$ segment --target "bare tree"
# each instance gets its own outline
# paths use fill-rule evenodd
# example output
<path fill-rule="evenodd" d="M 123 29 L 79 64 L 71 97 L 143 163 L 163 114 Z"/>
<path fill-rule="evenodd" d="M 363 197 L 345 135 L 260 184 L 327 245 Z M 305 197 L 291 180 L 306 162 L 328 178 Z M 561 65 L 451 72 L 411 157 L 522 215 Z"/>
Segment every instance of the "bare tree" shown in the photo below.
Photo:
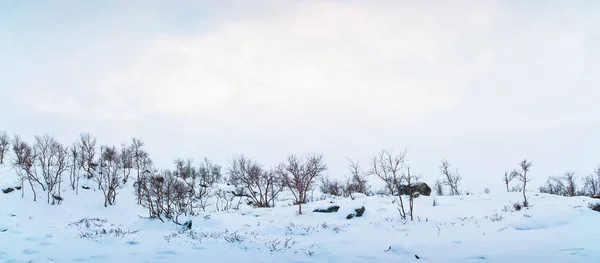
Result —
<path fill-rule="evenodd" d="M 507 192 L 510 192 L 509 187 L 510 182 L 514 179 L 516 178 L 517 174 L 515 171 L 508 171 L 504 173 L 504 181 L 506 188 Z"/>
<path fill-rule="evenodd" d="M 532 165 L 532 161 L 527 161 L 527 159 L 525 159 L 519 163 L 519 165 L 521 169 L 519 172 L 517 172 L 519 180 L 523 183 L 522 193 L 523 193 L 524 200 L 523 207 L 528 207 L 529 205 L 528 200 L 526 194 L 526 189 L 527 183 L 531 181 L 533 179 L 529 177 L 528 176 L 527 172 L 529 172 Z"/>
<path fill-rule="evenodd" d="M 199 207 L 204 211 L 209 204 L 208 202 L 216 193 L 213 188 L 213 184 L 220 182 L 222 179 L 221 166 L 213 164 L 208 158 L 204 158 L 199 167 L 198 172 L 198 177 L 194 179 L 194 184 L 192 190 L 192 194 L 194 201 L 198 202 Z"/>
<path fill-rule="evenodd" d="M 436 180 L 435 184 L 434 185 L 434 190 L 435 190 L 437 195 L 439 196 L 443 196 L 444 194 L 443 188 L 443 184 L 440 180 Z"/>
<path fill-rule="evenodd" d="M 149 154 L 143 150 L 144 142 L 140 139 L 136 138 L 132 138 L 131 153 L 132 154 L 133 166 L 135 168 L 137 176 L 136 179 L 136 184 L 141 184 L 141 174 L 144 170 L 142 168 L 145 160 L 149 159 Z M 138 204 L 141 204 L 142 200 L 140 199 L 142 196 L 140 191 L 143 190 L 138 187 L 138 194 L 137 192 L 138 200 Z"/>
<path fill-rule="evenodd" d="M 458 187 L 462 178 L 462 177 L 458 171 L 457 169 L 456 172 L 451 172 L 450 169 L 451 164 L 445 159 L 444 158 L 439 166 L 438 166 L 441 172 L 445 177 L 444 180 L 444 184 L 448 186 L 450 188 L 451 194 L 452 195 L 459 195 L 459 191 Z"/>
<path fill-rule="evenodd" d="M 591 174 L 585 177 L 584 178 L 584 186 L 583 193 L 584 195 L 591 196 L 600 195 L 599 190 L 600 192 L 600 177 L 597 176 L 600 175 L 600 168 L 598 168 L 595 172 L 595 174 Z"/>
<path fill-rule="evenodd" d="M 414 219 L 414 212 L 413 214 L 414 208 L 414 200 L 415 196 L 414 195 L 416 191 L 415 186 L 414 188 L 414 183 L 419 180 L 419 176 L 418 176 L 411 174 L 410 167 L 407 167 L 407 171 L 405 175 L 403 177 L 408 186 L 409 190 L 409 210 L 410 220 L 413 221 Z"/>
<path fill-rule="evenodd" d="M 76 191 L 76 194 L 78 194 L 79 182 L 80 177 L 79 168 L 80 168 L 78 164 L 81 163 L 78 161 L 79 157 L 79 149 L 80 149 L 77 143 L 73 143 L 69 148 L 69 152 L 71 161 L 70 168 L 71 166 L 70 175 L 70 185 L 72 189 L 72 190 Z"/>
<path fill-rule="evenodd" d="M 394 195 L 398 194 L 398 186 L 402 179 L 402 170 L 404 167 L 406 153 L 406 149 L 397 155 L 394 155 L 393 151 L 383 150 L 378 154 L 373 157 L 371 164 L 372 168 L 368 174 L 374 175 L 381 179 L 385 184 L 385 186 L 389 194 Z"/>
<path fill-rule="evenodd" d="M 89 179 L 93 178 L 96 172 L 97 165 L 96 160 L 96 141 L 97 141 L 96 137 L 92 137 L 89 133 L 85 133 L 80 134 L 79 151 L 79 165 L 87 174 L 87 178 Z"/>
<path fill-rule="evenodd" d="M 110 205 L 114 205 L 116 201 L 117 192 L 121 185 L 122 180 L 121 175 L 123 167 L 119 153 L 115 146 L 105 146 L 107 145 L 101 147 L 99 163 L 100 167 L 100 171 L 98 175 L 94 177 L 103 193 L 104 197 L 104 206 Z"/>
<path fill-rule="evenodd" d="M 25 142 L 21 140 L 19 136 L 15 135 L 12 142 L 12 147 L 14 155 L 13 165 L 20 179 L 22 195 L 22 199 L 24 196 L 24 181 L 27 180 L 28 181 L 32 191 L 34 201 L 37 201 L 37 196 L 34 184 L 33 185 L 34 171 L 34 160 L 35 158 L 33 148 Z"/>
<path fill-rule="evenodd" d="M 349 178 L 346 181 L 344 192 L 345 195 L 348 196 L 353 193 L 359 193 L 368 194 L 369 188 L 367 181 L 365 177 L 365 173 L 362 170 L 358 161 L 349 160 L 349 166 L 348 166 L 350 174 Z"/>
<path fill-rule="evenodd" d="M 313 155 L 301 157 L 298 157 L 294 155 L 289 155 L 286 163 L 281 163 L 277 169 L 277 173 L 282 179 L 284 184 L 292 193 L 295 199 L 295 202 L 298 206 L 298 214 L 302 214 L 302 204 L 307 203 L 307 194 L 312 188 L 314 181 L 321 176 L 323 172 L 328 169 L 324 163 L 322 155 Z"/>
<path fill-rule="evenodd" d="M 346 192 L 347 189 L 343 186 L 343 183 L 338 180 L 331 179 L 329 176 L 321 176 L 320 179 L 321 184 L 320 189 L 323 194 L 325 194 L 335 196 L 345 196 L 349 193 Z"/>
<path fill-rule="evenodd" d="M 212 163 L 209 159 L 205 157 L 201 163 L 200 162 L 199 172 L 202 182 L 203 185 L 208 186 L 221 182 L 222 180 L 221 166 Z"/>
<path fill-rule="evenodd" d="M 545 185 L 540 186 L 539 191 L 542 193 L 546 193 L 555 195 L 568 196 L 569 194 L 567 187 L 563 181 L 564 178 L 552 176 L 550 176 L 546 181 Z"/>
<path fill-rule="evenodd" d="M 566 181 L 567 188 L 567 192 L 568 196 L 572 196 L 571 197 L 576 195 L 576 178 L 574 174 L 574 172 L 569 171 L 564 173 L 563 179 Z"/>
<path fill-rule="evenodd" d="M 132 148 L 127 146 L 126 144 L 122 144 L 120 153 L 119 155 L 120 161 L 122 165 L 122 176 L 123 184 L 126 184 L 129 178 L 131 171 L 134 167 L 134 161 Z"/>
<path fill-rule="evenodd" d="M 8 134 L 4 131 L 0 131 L 0 164 L 4 164 L 4 161 L 6 153 L 8 153 L 10 144 L 10 140 Z"/>
<path fill-rule="evenodd" d="M 69 153 L 66 147 L 57 141 L 52 137 L 48 135 L 41 136 L 35 136 L 34 150 L 35 154 L 36 166 L 40 168 L 39 170 L 44 181 L 44 187 L 47 192 L 47 202 L 53 204 L 57 201 L 63 200 L 60 197 L 60 188 L 62 181 L 62 175 L 69 167 Z M 37 169 L 33 170 L 38 174 Z M 41 177 L 37 176 L 35 177 L 39 178 Z"/>
<path fill-rule="evenodd" d="M 595 172 L 595 173 L 597 177 L 597 182 L 600 183 L 600 167 L 598 167 L 596 171 Z M 598 196 L 600 196 L 600 188 L 599 186 L 598 192 Z"/>
<path fill-rule="evenodd" d="M 230 180 L 232 185 L 240 186 L 239 191 L 234 194 L 237 196 L 242 196 L 246 197 L 250 200 L 250 204 L 256 207 L 269 207 L 274 206 L 274 202 L 277 195 L 284 189 L 281 181 L 273 171 L 269 170 L 265 170 L 257 163 L 243 156 L 239 156 L 233 160 L 232 164 L 229 169 Z"/>

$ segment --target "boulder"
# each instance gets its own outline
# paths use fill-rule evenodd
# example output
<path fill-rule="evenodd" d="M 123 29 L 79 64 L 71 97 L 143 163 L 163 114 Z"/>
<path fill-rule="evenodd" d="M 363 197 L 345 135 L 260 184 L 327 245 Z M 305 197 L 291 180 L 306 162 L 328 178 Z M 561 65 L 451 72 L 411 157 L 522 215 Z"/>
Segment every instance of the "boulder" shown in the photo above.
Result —
<path fill-rule="evenodd" d="M 355 217 L 360 217 L 364 214 L 365 210 L 366 210 L 364 206 L 363 207 L 355 209 L 355 212 L 347 215 L 346 219 L 351 219 Z"/>
<path fill-rule="evenodd" d="M 363 207 L 356 209 L 355 208 L 356 216 L 356 217 L 360 217 L 364 214 L 365 210 L 366 210 L 364 206 Z"/>
<path fill-rule="evenodd" d="M 596 195 L 591 198 L 597 199 L 600 199 L 600 195 Z"/>
<path fill-rule="evenodd" d="M 589 208 L 595 211 L 600 212 L 600 203 L 590 203 L 589 206 Z"/>
<path fill-rule="evenodd" d="M 340 207 L 340 206 L 335 205 L 337 206 L 330 206 L 329 208 L 325 209 L 317 209 L 313 210 L 313 212 L 324 213 L 329 213 L 338 212 L 338 211 Z"/>
<path fill-rule="evenodd" d="M 7 188 L 2 190 L 4 194 L 7 194 L 13 192 L 15 189 L 11 187 L 9 187 Z"/>
<path fill-rule="evenodd" d="M 421 195 L 428 196 L 431 194 L 432 190 L 426 183 L 415 183 L 410 185 L 400 185 L 399 188 L 400 194 L 405 195 L 411 195 L 418 192 Z"/>

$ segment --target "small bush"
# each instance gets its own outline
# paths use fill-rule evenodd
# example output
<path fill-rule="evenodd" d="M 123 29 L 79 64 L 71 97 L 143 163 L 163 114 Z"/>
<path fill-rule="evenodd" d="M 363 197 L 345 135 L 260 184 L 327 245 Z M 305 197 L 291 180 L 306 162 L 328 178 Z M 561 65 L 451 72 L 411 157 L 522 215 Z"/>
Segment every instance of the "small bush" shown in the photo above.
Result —
<path fill-rule="evenodd" d="M 493 214 L 489 216 L 485 216 L 486 219 L 490 219 L 492 222 L 496 222 L 504 220 L 503 219 L 503 218 L 502 214 L 496 212 L 496 213 Z"/>
<path fill-rule="evenodd" d="M 435 207 L 437 204 L 437 198 L 434 197 L 432 200 L 432 205 Z"/>
<path fill-rule="evenodd" d="M 514 203 L 512 204 L 514 211 L 520 211 L 523 207 L 523 205 L 519 202 Z"/>

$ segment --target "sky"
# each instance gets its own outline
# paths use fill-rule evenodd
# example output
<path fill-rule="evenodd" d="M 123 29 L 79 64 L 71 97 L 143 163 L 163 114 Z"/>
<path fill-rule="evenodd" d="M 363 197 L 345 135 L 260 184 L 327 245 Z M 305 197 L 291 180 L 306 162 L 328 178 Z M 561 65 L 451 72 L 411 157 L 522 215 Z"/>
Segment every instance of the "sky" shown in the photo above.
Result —
<path fill-rule="evenodd" d="M 407 164 L 429 184 L 441 177 L 437 166 L 444 157 L 463 175 L 462 189 L 481 193 L 485 187 L 501 192 L 503 172 L 514 169 L 524 157 L 532 161 L 533 187 L 545 182 L 546 177 L 572 171 L 581 176 L 590 174 L 600 163 L 598 132 L 600 128 L 600 3 L 596 1 L 274 1 L 4 1 L 0 2 L 0 129 L 32 141 L 34 135 L 49 134 L 68 144 L 76 140 L 81 132 L 89 132 L 101 143 L 120 145 L 134 137 L 142 138 L 156 165 L 168 169 L 175 158 L 209 158 L 226 168 L 234 157 L 243 154 L 270 168 L 291 154 L 318 153 L 324 156 L 331 177 L 341 178 L 347 174 L 347 158 L 357 159 L 366 170 L 371 157 L 382 149 L 407 150 Z"/>

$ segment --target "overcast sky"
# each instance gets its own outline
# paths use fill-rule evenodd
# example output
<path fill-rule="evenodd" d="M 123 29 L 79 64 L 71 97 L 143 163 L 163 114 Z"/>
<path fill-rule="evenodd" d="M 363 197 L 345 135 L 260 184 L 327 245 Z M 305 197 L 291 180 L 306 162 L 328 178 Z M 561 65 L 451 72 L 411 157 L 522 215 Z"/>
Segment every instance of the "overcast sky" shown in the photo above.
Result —
<path fill-rule="evenodd" d="M 481 193 L 486 186 L 501 191 L 503 174 L 524 158 L 533 160 L 532 176 L 537 187 L 546 177 L 572 170 L 581 176 L 591 173 L 600 163 L 600 1 L 241 1 L 0 1 L 0 129 L 32 141 L 34 134 L 51 133 L 67 144 L 77 139 L 79 132 L 90 132 L 102 143 L 119 144 L 135 136 L 143 139 L 156 164 L 167 169 L 176 157 L 210 158 L 225 167 L 236 154 L 244 154 L 268 166 L 283 160 L 289 153 L 323 153 L 331 176 L 342 177 L 346 172 L 346 158 L 358 158 L 366 167 L 370 157 L 381 149 L 408 149 L 408 164 L 430 184 L 440 176 L 436 165 L 445 157 L 464 175 L 463 189 Z"/>

